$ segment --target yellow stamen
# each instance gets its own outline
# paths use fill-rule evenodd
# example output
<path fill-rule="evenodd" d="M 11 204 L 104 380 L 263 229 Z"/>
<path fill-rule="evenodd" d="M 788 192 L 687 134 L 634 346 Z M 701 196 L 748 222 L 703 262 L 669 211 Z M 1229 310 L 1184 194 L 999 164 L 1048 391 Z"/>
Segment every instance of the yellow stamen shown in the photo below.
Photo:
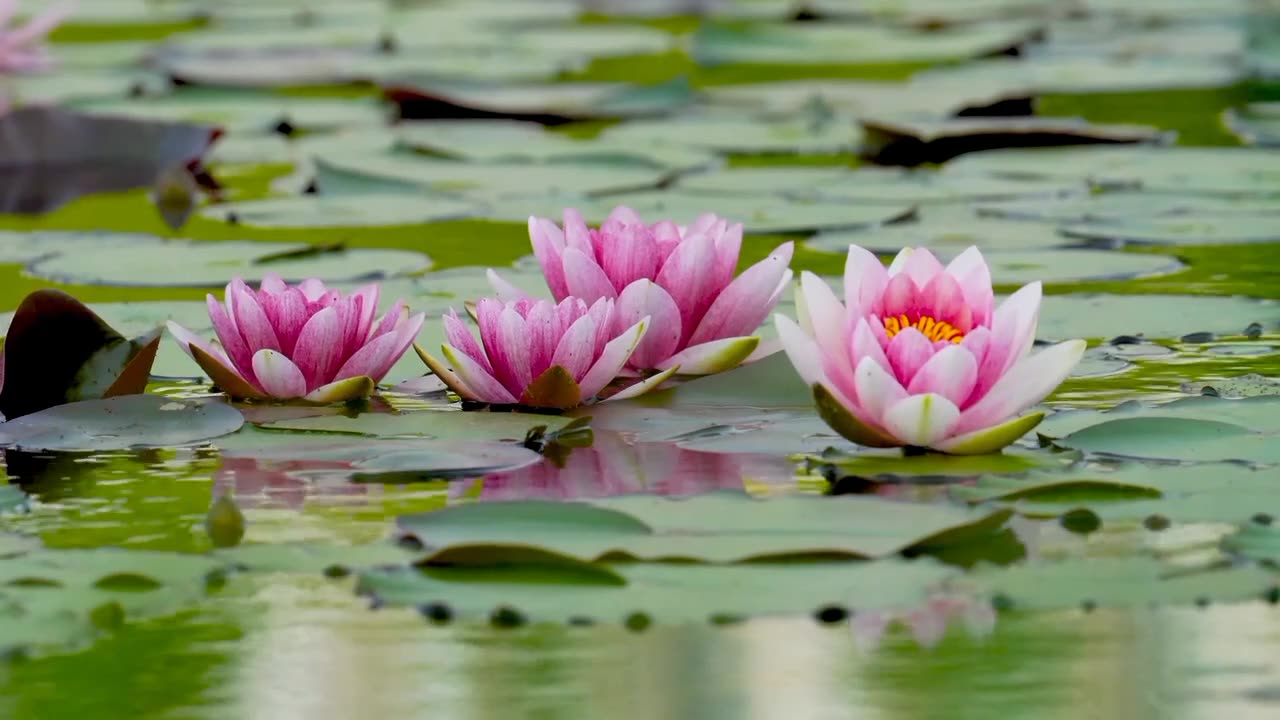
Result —
<path fill-rule="evenodd" d="M 914 327 L 932 342 L 943 341 L 948 341 L 954 344 L 960 343 L 965 335 L 951 324 L 926 316 L 921 316 L 913 322 L 904 314 L 893 317 L 884 318 L 883 322 L 887 335 L 890 339 L 903 330 L 909 327 Z"/>

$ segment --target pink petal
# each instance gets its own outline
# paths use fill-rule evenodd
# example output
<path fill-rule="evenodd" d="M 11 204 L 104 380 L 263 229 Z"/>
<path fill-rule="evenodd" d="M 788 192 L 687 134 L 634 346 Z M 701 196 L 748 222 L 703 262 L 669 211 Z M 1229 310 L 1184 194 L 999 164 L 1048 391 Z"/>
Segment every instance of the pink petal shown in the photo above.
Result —
<path fill-rule="evenodd" d="M 393 331 L 395 327 L 405 319 L 409 315 L 409 311 L 403 300 L 397 300 L 384 316 L 379 320 L 377 324 L 369 333 L 367 337 L 370 340 Z"/>
<path fill-rule="evenodd" d="M 1081 358 L 1086 346 L 1083 340 L 1073 340 L 1057 344 L 1017 363 L 1010 371 L 998 380 L 984 396 L 965 411 L 951 434 L 959 435 L 983 428 L 997 425 L 1040 402 L 1051 393 L 1067 378 Z"/>
<path fill-rule="evenodd" d="M 275 331 L 281 352 L 288 356 L 293 353 L 299 333 L 309 318 L 307 310 L 307 302 L 301 291 L 295 288 L 285 288 L 278 291 L 270 291 L 260 292 L 258 297 L 263 311 Z M 264 287 L 268 281 L 264 280 Z"/>
<path fill-rule="evenodd" d="M 563 211 L 563 231 L 565 243 L 565 249 L 574 248 L 585 254 L 594 261 L 596 257 L 594 245 L 591 240 L 591 233 L 582 216 L 576 209 L 569 208 Z M 566 279 L 571 276 L 567 268 L 565 268 Z"/>
<path fill-rule="evenodd" d="M 538 377 L 552 365 L 552 359 L 563 333 L 556 306 L 548 302 L 539 302 L 532 307 L 525 319 L 527 330 L 527 340 L 529 344 L 529 362 L 530 374 L 532 378 Z"/>
<path fill-rule="evenodd" d="M 261 387 L 267 395 L 277 399 L 293 399 L 305 395 L 307 391 L 307 382 L 299 368 L 287 357 L 276 351 L 264 349 L 256 352 L 252 360 L 254 371 Z"/>
<path fill-rule="evenodd" d="M 495 347 L 486 347 L 494 372 L 494 376 L 517 398 L 532 381 L 529 351 L 529 338 L 527 332 L 527 324 L 513 306 L 507 304 L 498 315 L 495 331 Z"/>
<path fill-rule="evenodd" d="M 289 288 L 278 273 L 265 273 L 259 284 L 259 295 L 260 299 L 263 294 L 272 295 L 283 293 Z"/>
<path fill-rule="evenodd" d="M 588 303 L 592 303 L 601 298 L 616 299 L 617 291 L 605 272 L 591 256 L 575 247 L 570 247 L 564 251 L 563 259 L 567 285 L 571 296 L 580 298 Z"/>
<path fill-rule="evenodd" d="M 362 287 L 355 292 L 354 296 L 360 298 L 358 319 L 355 333 L 360 343 L 366 342 L 374 337 L 373 330 L 380 297 L 380 286 L 376 283 Z"/>
<path fill-rule="evenodd" d="M 596 361 L 579 382 L 584 401 L 595 396 L 617 377 L 645 333 L 648 321 L 646 318 L 606 344 L 605 348 Z"/>
<path fill-rule="evenodd" d="M 486 271 L 486 277 L 491 287 L 499 299 L 504 302 L 513 302 L 526 299 L 531 299 L 527 293 L 504 279 L 493 269 L 489 267 Z M 553 291 L 557 301 L 564 299 Z M 560 267 L 557 260 L 556 267 Z"/>
<path fill-rule="evenodd" d="M 914 280 L 905 273 L 892 276 L 889 280 L 882 298 L 882 317 L 896 317 L 906 315 L 909 320 L 913 320 L 925 311 L 922 295 Z"/>
<path fill-rule="evenodd" d="M 848 250 L 844 274 L 844 285 L 845 303 L 851 316 L 864 315 L 879 311 L 882 296 L 889 281 L 889 275 L 881 261 L 869 251 L 856 245 L 851 245 Z"/>
<path fill-rule="evenodd" d="M 483 367 L 488 372 L 492 374 L 493 370 L 486 355 L 475 338 L 455 312 L 451 311 L 448 315 L 443 316 L 443 320 L 447 342 L 470 357 Z"/>
<path fill-rule="evenodd" d="M 901 272 L 911 277 L 918 287 L 923 287 L 936 275 L 944 272 L 944 267 L 932 252 L 926 248 L 915 248 L 907 257 Z"/>
<path fill-rule="evenodd" d="M 766 258 L 747 269 L 716 297 L 687 343 L 695 345 L 727 337 L 739 337 L 753 334 L 773 309 L 777 298 L 775 292 L 779 286 L 787 283 L 791 274 L 788 268 L 793 250 L 793 243 L 785 243 Z M 845 311 L 837 301 L 840 316 L 838 326 L 843 330 Z"/>
<path fill-rule="evenodd" d="M 1018 290 L 1001 304 L 994 314 L 986 353 L 979 367 L 978 381 L 968 402 L 971 404 L 981 399 L 1009 368 L 1027 355 L 1034 341 L 1042 293 L 1040 282 L 1034 282 Z"/>
<path fill-rule="evenodd" d="M 632 355 L 629 366 L 638 369 L 654 369 L 678 351 L 683 333 L 679 308 L 669 294 L 661 287 L 646 279 L 641 279 L 625 287 L 616 303 L 613 324 L 620 331 L 632 326 L 645 317 L 652 318 L 651 327 Z"/>
<path fill-rule="evenodd" d="M 877 335 L 870 322 L 865 318 L 860 318 L 854 328 L 850 344 L 852 361 L 856 364 L 863 358 L 870 358 L 874 360 L 887 372 L 892 373 L 893 369 L 885 352 L 884 345 Z"/>
<path fill-rule="evenodd" d="M 656 282 L 667 291 L 680 309 L 685 338 L 691 335 L 714 299 L 710 283 L 711 279 L 707 270 L 715 263 L 715 248 L 712 240 L 704 235 L 687 236 L 666 261 L 658 273 Z"/>
<path fill-rule="evenodd" d="M 615 327 L 617 322 L 616 304 L 613 300 L 605 299 L 599 299 L 590 305 L 586 312 L 593 319 L 596 329 L 596 335 L 594 353 L 597 357 L 604 352 L 606 346 L 616 335 Z"/>
<path fill-rule="evenodd" d="M 950 275 L 944 272 L 933 276 L 921 290 L 922 313 L 938 321 L 947 322 L 962 333 L 968 332 L 973 326 L 973 316 L 958 282 Z"/>
<path fill-rule="evenodd" d="M 775 326 L 784 351 L 804 383 L 810 386 L 827 381 L 823 363 L 823 353 L 816 340 L 804 332 L 794 320 L 782 314 L 774 314 Z"/>
<path fill-rule="evenodd" d="M 308 392 L 334 380 L 334 374 L 342 362 L 341 351 L 342 329 L 338 311 L 330 307 L 321 310 L 311 317 L 300 333 L 295 351 L 292 358 L 294 363 L 306 379 Z"/>
<path fill-rule="evenodd" d="M 895 375 L 904 386 L 909 386 L 916 374 L 935 353 L 933 345 L 925 336 L 913 327 L 908 327 L 895 335 L 889 344 L 886 354 Z"/>
<path fill-rule="evenodd" d="M 682 236 L 678 227 L 672 221 L 660 221 L 653 226 L 654 240 L 658 255 L 662 264 L 666 261 L 682 241 Z"/>
<path fill-rule="evenodd" d="M 311 278 L 303 281 L 298 286 L 308 301 L 313 302 L 317 302 L 322 301 L 329 292 L 322 280 Z"/>
<path fill-rule="evenodd" d="M 814 274 L 806 271 L 801 274 L 800 291 L 804 299 L 804 308 L 812 329 L 812 334 L 822 348 L 825 355 L 833 362 L 841 366 L 853 367 L 848 352 L 847 329 L 847 312 L 827 282 Z"/>
<path fill-rule="evenodd" d="M 610 213 L 606 219 L 606 224 L 617 225 L 643 225 L 644 223 L 639 214 L 629 207 L 620 205 L 615 207 Z"/>
<path fill-rule="evenodd" d="M 253 352 L 262 349 L 281 350 L 280 345 L 274 330 L 270 322 L 258 301 L 254 292 L 238 278 L 231 283 L 230 304 L 236 327 L 248 348 Z"/>
<path fill-rule="evenodd" d="M 907 387 L 907 392 L 913 394 L 938 393 L 959 407 L 968 397 L 977 379 L 977 362 L 969 350 L 958 345 L 951 345 L 937 352 L 920 368 Z"/>
<path fill-rule="evenodd" d="M 247 380 L 230 360 L 224 350 L 219 346 L 206 342 L 195 334 L 171 321 L 167 321 L 166 326 L 170 333 L 178 343 L 183 352 L 194 359 L 190 346 L 195 346 L 219 362 L 230 373 L 241 377 Z M 3 368 L 3 350 L 0 346 L 0 378 L 2 378 Z M 3 388 L 3 383 L 0 379 L 0 388 Z M 249 364 L 252 366 L 252 359 Z"/>
<path fill-rule="evenodd" d="M 653 240 L 651 230 L 645 225 L 629 225 L 607 235 L 607 245 L 600 254 L 600 264 L 615 290 L 620 290 L 640 279 L 652 279 L 656 274 L 659 264 L 656 245 Z"/>
<path fill-rule="evenodd" d="M 424 321 L 423 313 L 412 317 L 397 331 L 379 336 L 356 351 L 339 369 L 334 375 L 335 381 L 362 375 L 367 376 L 379 383 L 393 365 L 404 355 L 420 330 Z M 474 337 L 464 331 L 465 336 L 475 345 Z"/>
<path fill-rule="evenodd" d="M 565 246 L 564 233 L 553 223 L 546 219 L 531 217 L 528 226 L 533 250 L 549 288 L 557 301 L 562 300 L 569 295 L 562 262 L 562 254 Z"/>
<path fill-rule="evenodd" d="M 883 427 L 883 417 L 888 407 L 905 398 L 909 394 L 898 381 L 872 358 L 866 357 L 859 362 L 854 373 L 854 382 L 858 402 L 862 410 L 875 421 L 877 427 Z"/>
<path fill-rule="evenodd" d="M 954 277 L 960 286 L 967 305 L 971 308 L 974 326 L 990 325 L 994 300 L 991 277 L 989 267 L 981 253 L 976 246 L 970 246 L 946 266 L 946 273 Z"/>
<path fill-rule="evenodd" d="M 574 322 L 563 335 L 555 349 L 551 362 L 552 367 L 557 365 L 565 369 L 574 380 L 580 382 L 589 370 L 596 358 L 595 345 L 596 326 L 592 317 L 584 314 Z"/>
<path fill-rule="evenodd" d="M 472 394 L 468 399 L 493 404 L 514 404 L 519 401 L 493 376 L 488 373 L 466 354 L 445 343 L 442 347 L 442 352 L 453 367 L 453 371 L 458 378 Z"/>
<path fill-rule="evenodd" d="M 726 227 L 723 232 L 713 236 L 716 256 L 716 262 L 713 273 L 713 285 L 717 287 L 723 287 L 731 282 L 738 265 L 743 237 L 743 224 L 736 223 Z M 770 254 L 775 255 L 783 251 L 782 245 Z M 791 250 L 787 250 L 787 264 L 790 263 Z M 792 242 L 785 245 L 792 246 Z"/>
<path fill-rule="evenodd" d="M 252 369 L 252 353 L 241 336 L 231 316 L 223 305 L 216 300 L 210 293 L 206 299 L 208 311 L 216 334 L 238 374 L 242 376 L 252 384 L 256 384 Z"/>

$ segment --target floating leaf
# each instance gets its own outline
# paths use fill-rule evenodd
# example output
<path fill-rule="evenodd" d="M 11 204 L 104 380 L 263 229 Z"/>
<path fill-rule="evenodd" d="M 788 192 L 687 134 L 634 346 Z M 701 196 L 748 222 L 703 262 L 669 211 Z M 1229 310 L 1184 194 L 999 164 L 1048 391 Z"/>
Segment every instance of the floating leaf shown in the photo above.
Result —
<path fill-rule="evenodd" d="M 693 98 L 687 79 L 680 78 L 663 84 L 643 87 L 619 83 L 502 84 L 435 81 L 389 85 L 383 88 L 387 98 L 398 105 L 401 117 L 406 119 L 505 118 L 553 125 L 575 120 L 604 119 L 658 115 L 686 104 Z"/>
<path fill-rule="evenodd" d="M 268 272 L 279 274 L 287 281 L 296 282 L 313 277 L 328 281 L 361 282 L 419 272 L 430 267 L 430 260 L 420 253 L 387 249 L 347 249 L 267 262 L 273 258 L 313 247 L 303 243 L 269 243 L 245 241 L 198 242 L 187 240 L 163 240 L 154 236 L 138 234 L 48 232 L 32 236 L 32 240 L 45 243 L 46 253 L 28 266 L 28 271 L 36 276 L 60 282 L 125 286 L 167 286 L 222 287 L 234 274 L 254 283 Z M 110 243 L 112 262 L 104 264 L 99 254 L 92 252 L 73 252 L 85 242 L 86 235 L 101 245 Z M 62 243 L 68 243 L 68 251 L 60 251 Z"/>
<path fill-rule="evenodd" d="M 744 232 L 751 234 L 798 234 L 830 229 L 845 229 L 857 227 L 877 228 L 884 224 L 898 222 L 913 216 L 915 207 L 905 204 L 893 204 L 858 206 L 840 202 L 814 201 L 757 195 L 720 196 L 712 193 L 685 190 L 682 185 L 671 191 L 630 193 L 607 196 L 610 203 L 625 204 L 643 215 L 668 218 L 681 223 L 691 222 L 712 207 L 722 216 L 744 224 Z"/>
<path fill-rule="evenodd" d="M 955 571 L 922 559 L 912 561 L 894 560 L 858 563 L 759 564 L 709 567 L 672 564 L 631 564 L 610 567 L 626 582 L 622 585 L 586 581 L 581 573 L 561 568 L 432 568 L 425 570 L 412 567 L 366 569 L 359 574 L 358 590 L 384 605 L 418 607 L 426 614 L 438 606 L 463 621 L 486 617 L 500 623 L 499 609 L 528 622 L 628 624 L 641 617 L 667 624 L 710 622 L 773 615 L 813 615 L 826 608 L 860 611 L 922 605 L 931 589 L 947 580 Z"/>
<path fill-rule="evenodd" d="M 904 504 L 863 497 L 788 497 L 758 501 L 744 494 L 724 491 L 676 501 L 647 495 L 594 500 L 590 504 L 531 501 L 464 505 L 399 519 L 399 528 L 434 552 L 427 562 L 446 562 L 452 551 L 468 547 L 474 557 L 483 548 L 485 557 L 500 563 L 508 547 L 532 547 L 590 563 L 619 558 L 732 562 L 806 556 L 883 557 L 912 548 L 933 548 L 989 534 L 1003 524 L 1008 512 L 964 512 L 952 507 Z"/>
<path fill-rule="evenodd" d="M 477 204 L 454 198 L 436 195 L 386 193 L 343 196 L 314 195 L 292 198 L 280 198 L 210 205 L 201 214 L 212 219 L 227 221 L 234 219 L 237 224 L 259 227 L 364 227 L 418 224 L 459 219 L 482 214 L 483 210 Z"/>
<path fill-rule="evenodd" d="M 410 437 L 415 436 L 454 440 L 523 440 L 530 428 L 543 425 L 555 430 L 569 423 L 569 418 L 518 413 L 479 411 L 460 411 L 450 408 L 397 413 L 364 413 L 354 417 L 336 416 L 315 417 L 266 423 L 264 427 L 273 429 L 341 433 L 389 437 Z"/>
<path fill-rule="evenodd" d="M 100 400 L 89 400 L 61 405 L 10 420 L 0 425 L 0 446 L 29 451 L 102 451 L 152 447 L 171 447 L 202 442 L 237 431 L 243 423 L 242 415 L 229 405 L 214 401 L 199 402 L 173 399 L 155 395 L 128 395 Z"/>

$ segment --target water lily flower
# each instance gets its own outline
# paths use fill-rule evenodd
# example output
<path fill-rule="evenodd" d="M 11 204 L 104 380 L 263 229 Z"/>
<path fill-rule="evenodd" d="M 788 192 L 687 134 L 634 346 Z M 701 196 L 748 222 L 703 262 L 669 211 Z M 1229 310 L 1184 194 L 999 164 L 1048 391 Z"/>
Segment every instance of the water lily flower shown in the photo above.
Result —
<path fill-rule="evenodd" d="M 1045 398 L 1064 380 L 1079 361 L 1086 346 L 1083 340 L 1066 341 L 1030 356 L 1038 320 L 1042 290 L 1038 281 L 1021 288 L 995 309 L 989 267 L 976 246 L 967 249 L 945 267 L 926 249 L 903 249 L 887 270 L 873 254 L 858 246 L 850 246 L 844 273 L 844 304 L 822 279 L 803 272 L 797 300 L 799 324 L 782 315 L 774 316 L 781 341 L 798 374 L 812 387 L 820 415 L 832 428 L 851 441 L 871 447 L 915 447 L 953 454 L 994 453 L 1020 438 L 1044 419 L 1041 412 L 1019 415 Z"/>
<path fill-rule="evenodd" d="M 558 301 L 574 295 L 590 303 L 602 298 L 616 300 L 618 329 L 646 316 L 654 321 L 627 365 L 633 371 L 665 370 L 680 365 L 682 375 L 702 375 L 728 370 L 746 361 L 761 341 L 752 335 L 774 308 L 791 279 L 792 242 L 781 244 L 766 258 L 735 277 L 744 228 L 712 214 L 704 214 L 686 228 L 665 220 L 649 226 L 631 208 L 617 207 L 599 229 L 589 229 L 576 209 L 564 210 L 563 229 L 550 220 L 533 217 L 528 222 L 533 249 L 553 296 Z M 515 300 L 525 295 L 490 269 L 489 280 L 502 299 Z"/>
<path fill-rule="evenodd" d="M 615 380 L 645 335 L 651 318 L 641 317 L 620 333 L 614 331 L 618 311 L 613 300 L 601 298 L 589 305 L 580 298 L 567 298 L 557 303 L 525 299 L 509 302 L 487 297 L 476 304 L 476 315 L 481 341 L 477 342 L 455 311 L 443 316 L 447 341 L 441 349 L 451 368 L 415 344 L 419 357 L 454 392 L 466 400 L 499 405 L 516 405 L 547 409 L 568 409 L 590 401 Z M 608 399 L 631 398 L 653 389 L 679 369 L 674 367 L 612 395 Z"/>
<path fill-rule="evenodd" d="M 412 343 L 424 321 L 423 313 L 411 316 L 403 301 L 398 301 L 382 318 L 375 320 L 380 290 L 375 283 L 347 295 L 327 288 L 320 280 L 310 279 L 289 287 L 277 274 L 267 274 L 256 292 L 237 277 L 225 287 L 225 305 L 209 293 L 206 304 L 219 342 L 208 345 L 191 332 L 170 321 L 167 328 L 183 348 L 224 392 L 237 399 L 299 399 L 319 405 L 366 397 Z"/>
<path fill-rule="evenodd" d="M 49 33 L 65 20 L 74 11 L 70 3 L 52 7 L 30 20 L 26 25 L 19 27 L 9 27 L 17 10 L 17 0 L 0 0 L 0 73 L 22 72 L 46 69 L 52 66 L 53 59 L 44 43 Z"/>

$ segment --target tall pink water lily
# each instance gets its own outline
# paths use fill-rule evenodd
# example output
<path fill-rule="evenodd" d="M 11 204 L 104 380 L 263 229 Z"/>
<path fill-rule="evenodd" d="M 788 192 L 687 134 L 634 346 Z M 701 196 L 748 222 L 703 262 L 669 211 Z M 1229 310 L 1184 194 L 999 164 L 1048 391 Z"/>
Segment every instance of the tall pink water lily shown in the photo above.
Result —
<path fill-rule="evenodd" d="M 601 298 L 616 300 L 618 329 L 644 317 L 652 317 L 652 326 L 627 364 L 632 371 L 666 370 L 679 365 L 682 375 L 703 375 L 731 369 L 745 361 L 757 348 L 760 339 L 753 335 L 777 303 L 791 279 L 792 243 L 781 244 L 772 254 L 735 277 L 743 236 L 743 226 L 706 213 L 690 225 L 682 228 L 669 220 L 647 225 L 631 208 L 617 207 L 599 229 L 590 229 L 576 210 L 564 210 L 563 229 L 550 220 L 530 217 L 529 228 L 533 249 L 553 296 L 557 301 L 573 296 L 591 303 Z M 491 270 L 488 277 L 501 298 L 513 301 L 525 295 Z"/>
<path fill-rule="evenodd" d="M 645 335 L 651 319 L 642 317 L 619 333 L 615 331 L 618 311 L 613 300 L 602 298 L 589 305 L 579 298 L 567 298 L 558 303 L 525 299 L 508 302 L 486 297 L 478 302 L 475 313 L 480 335 L 479 343 L 454 311 L 443 317 L 447 341 L 441 349 L 447 364 L 415 344 L 415 348 L 423 362 L 454 392 L 466 400 L 499 405 L 517 405 L 547 409 L 568 409 L 593 400 L 618 376 Z M 612 399 L 631 398 L 653 389 L 679 369 L 674 367 L 608 397 Z"/>
<path fill-rule="evenodd" d="M 69 3 L 53 6 L 33 18 L 25 26 L 11 27 L 17 8 L 17 0 L 0 0 L 0 73 L 22 72 L 45 69 L 53 65 L 53 58 L 45 44 L 48 34 L 66 19 L 73 12 L 73 6 Z"/>
<path fill-rule="evenodd" d="M 1036 426 L 1044 418 L 1041 412 L 1020 415 L 1054 391 L 1079 361 L 1086 346 L 1082 340 L 1065 341 L 1030 356 L 1039 316 L 1041 285 L 1037 282 L 1023 287 L 995 308 L 989 267 L 976 247 L 970 247 L 945 267 L 927 249 L 903 249 L 887 269 L 866 249 L 851 245 L 844 273 L 844 304 L 822 279 L 803 272 L 797 301 L 800 324 L 780 315 L 774 317 L 783 346 L 800 376 L 812 386 L 820 415 L 845 438 L 870 447 L 910 446 L 954 454 L 978 454 L 999 451 Z"/>
<path fill-rule="evenodd" d="M 238 277 L 226 286 L 222 304 L 211 294 L 207 296 L 208 309 L 218 340 L 207 344 L 193 333 L 170 321 L 167 327 L 181 346 L 226 394 L 241 399 L 301 400 L 323 404 L 367 397 L 392 366 L 405 353 L 422 327 L 424 314 L 411 315 L 403 302 L 398 300 L 384 316 L 375 320 L 381 290 L 375 283 L 345 295 L 314 278 L 290 287 L 277 275 L 267 274 L 256 292 Z"/>

